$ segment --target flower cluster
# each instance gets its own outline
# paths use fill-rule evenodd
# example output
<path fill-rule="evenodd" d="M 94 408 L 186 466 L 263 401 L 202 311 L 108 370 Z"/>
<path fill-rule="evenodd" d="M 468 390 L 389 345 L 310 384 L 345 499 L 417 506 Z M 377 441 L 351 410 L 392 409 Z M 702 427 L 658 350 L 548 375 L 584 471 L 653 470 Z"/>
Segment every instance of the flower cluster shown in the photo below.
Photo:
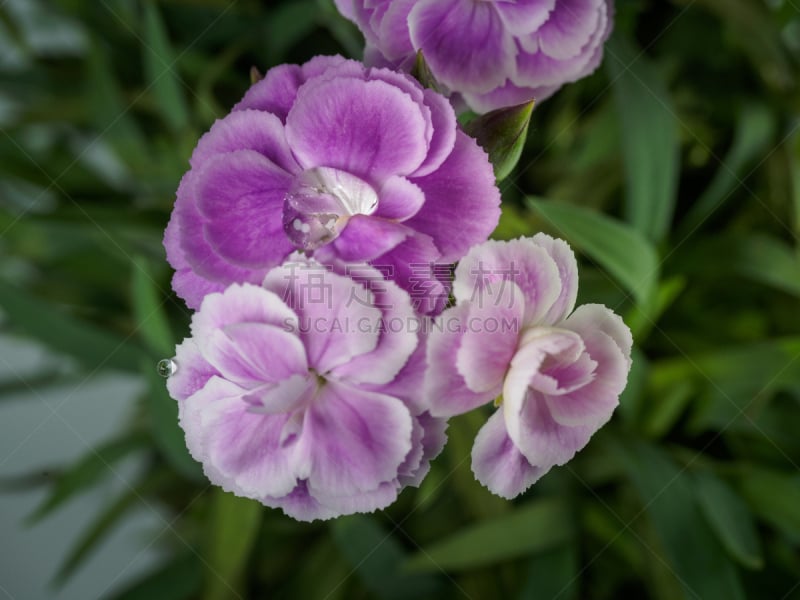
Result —
<path fill-rule="evenodd" d="M 367 40 L 366 57 L 367 63 L 411 69 L 417 52 L 421 52 L 437 81 L 464 100 L 472 110 L 481 113 L 537 99 L 544 100 L 566 83 L 578 80 L 594 71 L 601 62 L 603 46 L 612 28 L 613 4 L 607 0 L 335 0 L 342 14 L 357 24 Z"/>
<path fill-rule="evenodd" d="M 190 336 L 178 346 L 167 390 L 177 402 L 188 449 L 213 483 L 240 496 L 252 498 L 300 520 L 324 519 L 388 507 L 404 487 L 418 485 L 445 444 L 448 418 L 492 402 L 499 407 L 476 438 L 472 467 L 478 480 L 500 496 L 514 498 L 555 465 L 565 463 L 612 415 L 630 368 L 631 336 L 621 319 L 599 304 L 574 308 L 578 284 L 576 259 L 566 243 L 541 234 L 508 242 L 487 241 L 500 217 L 500 196 L 488 154 L 459 128 L 451 101 L 402 72 L 335 57 L 316 57 L 305 64 L 274 67 L 199 141 L 181 184 L 164 240 L 168 260 L 175 269 L 173 288 L 194 310 Z M 535 33 L 539 48 L 566 60 L 568 37 L 581 53 L 595 55 L 607 28 L 605 2 L 474 3 L 478 17 L 489 9 L 503 15 L 501 36 L 523 38 L 522 21 Z M 455 31 L 461 2 L 341 2 L 348 15 L 371 22 L 370 44 L 393 41 L 398 22 L 411 23 L 412 41 L 448 6 L 455 16 L 444 18 L 443 33 Z M 472 56 L 470 71 L 488 90 L 494 82 L 480 67 L 494 50 L 489 44 L 483 57 Z M 560 13 L 570 6 L 580 13 L 577 22 Z M 597 17 L 588 27 L 584 9 Z M 583 39 L 590 28 L 593 46 Z"/>

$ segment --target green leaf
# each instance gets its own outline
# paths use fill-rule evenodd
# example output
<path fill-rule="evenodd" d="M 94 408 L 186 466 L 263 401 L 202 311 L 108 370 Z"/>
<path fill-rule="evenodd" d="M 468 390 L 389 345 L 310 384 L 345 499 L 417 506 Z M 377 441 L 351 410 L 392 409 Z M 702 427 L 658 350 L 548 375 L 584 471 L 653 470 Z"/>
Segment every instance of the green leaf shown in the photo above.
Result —
<path fill-rule="evenodd" d="M 411 71 L 411 75 L 425 88 L 428 88 L 440 93 L 444 93 L 428 65 L 421 50 L 418 50 L 416 54 L 415 63 Z"/>
<path fill-rule="evenodd" d="M 761 545 L 752 516 L 745 502 L 723 481 L 709 471 L 694 473 L 693 480 L 695 493 L 704 516 L 722 544 L 731 556 L 744 566 L 751 569 L 760 569 L 764 563 Z"/>
<path fill-rule="evenodd" d="M 800 256 L 793 247 L 776 238 L 765 235 L 754 234 L 738 240 L 737 247 L 728 256 L 731 263 L 737 271 L 751 279 L 800 298 Z"/>
<path fill-rule="evenodd" d="M 648 307 L 653 300 L 660 267 L 658 255 L 654 247 L 639 232 L 624 224 L 609 217 L 586 208 L 559 202 L 536 199 L 528 199 L 529 206 L 535 211 L 550 225 L 557 235 L 565 237 L 569 242 L 612 275 L 642 306 Z"/>
<path fill-rule="evenodd" d="M 53 581 L 58 585 L 63 584 L 104 540 L 130 511 L 143 503 L 143 498 L 155 490 L 170 482 L 172 476 L 163 470 L 152 474 L 142 482 L 138 482 L 131 486 L 123 492 L 99 514 L 68 553 Z"/>
<path fill-rule="evenodd" d="M 115 595 L 109 600 L 185 600 L 196 597 L 202 585 L 202 566 L 197 556 L 193 553 L 188 553 L 172 560 L 162 567 L 152 572 Z"/>
<path fill-rule="evenodd" d="M 311 34 L 316 26 L 316 21 L 308 16 L 316 12 L 315 0 L 293 0 L 292 2 L 276 6 L 270 13 L 266 24 L 266 33 L 265 40 L 271 59 L 275 64 L 283 62 L 289 50 L 305 37 Z"/>
<path fill-rule="evenodd" d="M 87 64 L 86 101 L 87 113 L 94 127 L 126 163 L 140 170 L 145 170 L 149 160 L 149 153 L 147 143 L 130 111 L 131 105 L 126 102 L 114 76 L 114 72 L 109 62 L 108 53 L 96 39 L 92 45 Z"/>
<path fill-rule="evenodd" d="M 215 487 L 212 499 L 209 545 L 205 553 L 208 563 L 203 598 L 207 600 L 225 599 L 240 596 L 240 588 L 251 550 L 259 534 L 264 507 L 259 502 L 249 499 L 239 497 Z"/>
<path fill-rule="evenodd" d="M 159 291 L 155 282 L 154 271 L 148 261 L 142 257 L 135 257 L 133 264 L 132 283 L 134 315 L 137 323 L 137 329 L 149 348 L 158 356 L 166 358 L 174 355 L 175 345 L 164 309 L 165 300 L 163 292 Z"/>
<path fill-rule="evenodd" d="M 718 600 L 743 600 L 745 596 L 735 566 L 727 557 L 695 502 L 694 494 L 688 473 L 679 467 L 659 448 L 642 442 L 627 442 L 618 447 L 619 458 L 623 461 L 663 547 L 675 575 L 684 589 L 685 597 L 689 599 Z"/>
<path fill-rule="evenodd" d="M 138 367 L 142 354 L 141 350 L 130 338 L 119 338 L 91 324 L 73 317 L 54 306 L 4 281 L 0 281 L 0 308 L 8 317 L 13 327 L 42 342 L 52 350 L 70 355 L 80 362 L 84 368 L 91 371 L 105 367 L 134 372 Z"/>
<path fill-rule="evenodd" d="M 579 555 L 578 546 L 570 544 L 547 551 L 533 558 L 528 565 L 526 582 L 518 596 L 519 600 L 553 599 L 566 600 L 571 600 L 578 597 L 580 578 Z"/>
<path fill-rule="evenodd" d="M 164 24 L 153 0 L 147 0 L 144 5 L 144 28 L 143 63 L 147 79 L 155 95 L 165 121 L 173 131 L 180 131 L 188 125 L 189 117 L 175 61 Z"/>
<path fill-rule="evenodd" d="M 748 175 L 743 171 L 748 165 L 762 158 L 772 142 L 776 128 L 775 118 L 767 107 L 761 104 L 748 104 L 739 112 L 734 139 L 730 149 L 722 161 L 713 180 L 707 189 L 693 204 L 681 223 L 681 232 L 687 234 L 703 223 L 708 216 L 721 206 L 723 202 L 731 196 L 733 191 L 741 185 L 742 178 Z"/>
<path fill-rule="evenodd" d="M 404 573 L 400 570 L 405 560 L 405 554 L 402 547 L 392 535 L 377 523 L 373 517 L 362 515 L 354 515 L 338 519 L 331 524 L 331 533 L 340 551 L 351 565 L 366 587 L 381 600 L 401 600 L 407 598 L 421 598 L 437 597 L 435 593 L 439 588 L 439 582 L 430 576 Z"/>
<path fill-rule="evenodd" d="M 530 502 L 508 513 L 492 519 L 487 519 L 475 525 L 464 528 L 445 539 L 428 545 L 424 550 L 411 557 L 405 566 L 410 570 L 421 571 L 436 571 L 441 570 L 456 571 L 489 566 L 552 548 L 569 540 L 573 534 L 573 520 L 563 500 L 549 498 Z"/>
<path fill-rule="evenodd" d="M 741 492 L 756 514 L 763 520 L 771 524 L 777 529 L 791 536 L 795 543 L 800 542 L 800 477 L 796 472 L 786 473 L 775 470 L 754 467 L 744 469 L 739 484 Z"/>
<path fill-rule="evenodd" d="M 495 176 L 498 182 L 504 180 L 513 170 L 519 160 L 526 141 L 531 116 L 534 106 L 534 100 L 517 106 L 496 110 L 472 119 L 464 127 L 465 132 L 476 139 L 478 143 L 487 153 L 494 168 Z"/>
<path fill-rule="evenodd" d="M 75 496 L 86 491 L 103 479 L 112 474 L 113 465 L 117 462 L 145 444 L 147 437 L 139 432 L 134 432 L 123 437 L 109 442 L 90 451 L 59 476 L 51 493 L 30 516 L 28 521 L 34 523 L 53 511 Z"/>
<path fill-rule="evenodd" d="M 165 380 L 157 372 L 155 363 L 144 361 L 141 366 L 149 386 L 147 407 L 149 412 L 152 433 L 157 446 L 170 465 L 179 473 L 190 480 L 201 481 L 205 479 L 200 465 L 191 457 L 186 446 L 184 433 L 178 422 L 178 409 L 177 402 L 168 395 Z"/>
<path fill-rule="evenodd" d="M 626 219 L 646 238 L 658 242 L 665 237 L 671 225 L 677 195 L 680 155 L 677 119 L 663 79 L 660 74 L 620 32 L 616 31 L 605 47 L 606 63 L 611 77 L 621 131 L 626 185 Z"/>

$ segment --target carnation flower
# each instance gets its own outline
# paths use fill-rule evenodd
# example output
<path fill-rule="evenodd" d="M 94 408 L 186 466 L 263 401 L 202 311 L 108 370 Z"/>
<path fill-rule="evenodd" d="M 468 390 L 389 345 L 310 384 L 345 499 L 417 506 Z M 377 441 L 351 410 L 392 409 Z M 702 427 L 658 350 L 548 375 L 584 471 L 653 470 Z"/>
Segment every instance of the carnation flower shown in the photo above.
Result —
<path fill-rule="evenodd" d="M 569 460 L 611 416 L 624 389 L 631 363 L 632 334 L 618 315 L 602 305 L 588 304 L 574 309 L 578 284 L 575 256 L 565 242 L 540 234 L 507 242 L 490 241 L 476 247 L 458 264 L 452 289 L 458 305 L 445 311 L 438 319 L 428 341 L 425 393 L 433 415 L 446 417 L 466 412 L 493 400 L 499 406 L 479 432 L 472 451 L 472 468 L 478 480 L 499 496 L 511 498 L 523 492 L 551 468 Z"/>
<path fill-rule="evenodd" d="M 411 293 L 420 311 L 433 314 L 447 302 L 446 273 L 433 265 L 455 262 L 473 245 L 486 239 L 498 222 L 500 197 L 486 153 L 458 128 L 453 110 L 444 97 L 419 85 L 412 77 L 384 69 L 368 69 L 359 63 L 338 57 L 317 57 L 302 66 L 284 65 L 271 69 L 262 80 L 252 86 L 230 115 L 220 120 L 200 140 L 190 160 L 191 168 L 181 181 L 174 210 L 164 238 L 169 262 L 176 270 L 172 286 L 191 308 L 197 308 L 206 294 L 223 290 L 232 283 L 260 283 L 267 272 L 297 249 L 326 264 L 370 263 Z"/>
<path fill-rule="evenodd" d="M 611 30 L 613 5 L 610 0 L 335 0 L 342 14 L 357 24 L 367 40 L 366 56 L 368 62 L 410 69 L 417 51 L 421 51 L 431 71 L 439 82 L 462 97 L 470 108 L 479 113 L 548 97 L 564 84 L 578 80 L 594 71 L 601 62 L 603 45 Z"/>
<path fill-rule="evenodd" d="M 421 401 L 425 349 L 417 327 L 388 327 L 389 322 L 413 324 L 417 319 L 408 294 L 367 265 L 360 265 L 352 275 L 335 273 L 297 255 L 267 274 L 264 285 L 234 284 L 222 292 L 207 295 L 191 323 L 192 336 L 177 347 L 176 373 L 167 380 L 170 393 L 179 403 L 179 417 L 191 455 L 202 464 L 208 479 L 226 490 L 280 509 L 300 520 L 314 520 L 382 508 L 394 501 L 403 485 L 417 485 L 444 444 L 444 421 L 430 417 Z"/>

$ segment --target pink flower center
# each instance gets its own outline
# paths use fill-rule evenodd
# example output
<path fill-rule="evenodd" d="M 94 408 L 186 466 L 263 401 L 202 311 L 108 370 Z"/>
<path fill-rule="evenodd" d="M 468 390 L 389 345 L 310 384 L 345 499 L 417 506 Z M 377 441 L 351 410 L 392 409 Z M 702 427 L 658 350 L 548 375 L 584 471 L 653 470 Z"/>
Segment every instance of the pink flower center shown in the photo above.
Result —
<path fill-rule="evenodd" d="M 327 167 L 316 167 L 305 171 L 296 177 L 285 197 L 283 220 L 284 230 L 289 238 L 298 248 L 308 251 L 314 250 L 336 239 L 346 225 L 351 216 L 359 214 L 368 215 L 374 212 L 378 203 L 378 195 L 374 188 L 361 179 L 347 172 Z"/>

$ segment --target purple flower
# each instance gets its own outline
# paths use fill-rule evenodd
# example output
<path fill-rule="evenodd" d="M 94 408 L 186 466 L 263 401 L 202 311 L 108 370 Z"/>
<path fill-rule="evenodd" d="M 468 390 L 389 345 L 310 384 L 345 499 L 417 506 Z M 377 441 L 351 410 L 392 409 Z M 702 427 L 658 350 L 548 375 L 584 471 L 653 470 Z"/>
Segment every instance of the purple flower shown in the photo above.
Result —
<path fill-rule="evenodd" d="M 473 245 L 486 239 L 498 222 L 500 198 L 488 158 L 476 142 L 458 130 L 454 112 L 444 97 L 423 88 L 409 76 L 384 69 L 367 69 L 359 63 L 338 57 L 317 57 L 302 66 L 284 65 L 271 69 L 261 81 L 252 86 L 230 115 L 220 120 L 200 140 L 190 160 L 191 168 L 181 181 L 174 210 L 164 238 L 169 263 L 176 269 L 172 287 L 195 309 L 207 293 L 224 290 L 230 283 L 260 283 L 267 272 L 296 250 L 306 251 L 325 264 L 371 263 L 411 293 L 421 311 L 434 314 L 447 300 L 446 276 L 431 265 L 456 262 Z"/>
<path fill-rule="evenodd" d="M 631 361 L 632 335 L 620 317 L 602 305 L 587 304 L 574 309 L 578 285 L 576 260 L 567 243 L 542 234 L 509 242 L 490 241 L 474 248 L 459 264 L 452 289 L 458 305 L 442 313 L 428 340 L 425 394 L 434 415 L 444 417 L 464 413 L 493 400 L 499 407 L 479 432 L 472 451 L 473 470 L 478 480 L 499 496 L 511 498 L 523 492 L 552 467 L 567 462 L 611 416 L 626 383 Z"/>
<path fill-rule="evenodd" d="M 297 519 L 312 520 L 382 508 L 394 501 L 403 485 L 417 485 L 444 444 L 445 420 L 432 418 L 420 400 L 425 361 L 419 316 L 415 315 L 408 294 L 366 264 L 353 269 L 352 277 L 336 273 L 298 255 L 267 274 L 263 287 L 234 283 L 223 292 L 208 294 L 192 320 L 192 336 L 177 347 L 177 372 L 167 381 L 170 394 L 178 401 L 180 422 L 191 454 L 202 464 L 209 479 L 226 490 L 280 508 Z"/>
<path fill-rule="evenodd" d="M 608 0 L 335 0 L 344 16 L 355 22 L 364 33 L 367 43 L 365 54 L 369 63 L 411 69 L 417 51 L 421 50 L 434 76 L 445 86 L 462 97 L 470 108 L 479 113 L 548 97 L 564 84 L 578 80 L 594 71 L 601 62 L 603 45 L 612 27 L 613 3 Z"/>

